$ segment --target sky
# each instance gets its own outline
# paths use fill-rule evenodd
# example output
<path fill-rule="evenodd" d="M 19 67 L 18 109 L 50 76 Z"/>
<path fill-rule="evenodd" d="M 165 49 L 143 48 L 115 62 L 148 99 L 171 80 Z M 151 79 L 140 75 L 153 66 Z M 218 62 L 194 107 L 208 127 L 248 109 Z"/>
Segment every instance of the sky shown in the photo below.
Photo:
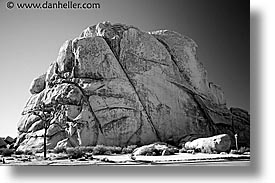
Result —
<path fill-rule="evenodd" d="M 198 44 L 198 57 L 200 62 L 202 62 L 208 73 L 209 80 L 221 86 L 224 92 L 228 107 L 239 107 L 244 109 L 250 111 L 250 45 L 249 21 L 250 13 L 249 1 L 205 0 L 125 0 L 76 0 L 72 2 L 96 2 L 100 3 L 100 9 L 91 9 L 85 10 L 81 9 L 75 10 L 53 9 L 49 10 L 35 9 L 19 9 L 15 7 L 9 10 L 6 5 L 9 0 L 0 0 L 0 80 L 1 84 L 0 95 L 0 111 L 1 119 L 0 138 L 9 135 L 15 137 L 17 133 L 16 131 L 21 112 L 27 101 L 30 96 L 29 89 L 30 84 L 33 78 L 45 73 L 51 62 L 56 60 L 60 46 L 67 40 L 77 37 L 85 28 L 103 21 L 109 21 L 112 23 L 121 23 L 133 25 L 145 31 L 151 31 L 163 29 L 173 30 L 191 38 Z M 32 1 L 30 0 L 13 0 L 14 3 L 30 2 L 45 2 L 45 0 Z M 48 2 L 57 2 L 57 0 L 48 0 Z M 67 2 L 67 0 L 60 0 L 60 2 Z"/>

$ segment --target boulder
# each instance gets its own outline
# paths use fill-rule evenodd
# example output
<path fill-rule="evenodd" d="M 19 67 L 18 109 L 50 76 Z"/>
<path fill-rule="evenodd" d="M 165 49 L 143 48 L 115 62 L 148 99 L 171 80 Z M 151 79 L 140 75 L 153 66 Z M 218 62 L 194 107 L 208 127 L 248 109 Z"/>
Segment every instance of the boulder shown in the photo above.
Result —
<path fill-rule="evenodd" d="M 33 89 L 32 95 L 23 110 L 22 116 L 18 124 L 18 129 L 20 136 L 15 144 L 24 149 L 31 147 L 41 148 L 40 138 L 35 138 L 35 134 L 41 130 L 43 125 L 37 116 L 29 112 L 41 104 L 52 106 L 63 105 L 56 113 L 48 133 L 49 148 L 56 146 L 92 146 L 97 145 L 120 146 L 137 145 L 141 146 L 161 142 L 177 145 L 186 142 L 188 136 L 197 137 L 207 137 L 219 134 L 226 133 L 234 140 L 234 134 L 238 132 L 240 142 L 249 144 L 249 124 L 243 112 L 227 109 L 225 97 L 220 87 L 213 83 L 208 81 L 207 72 L 197 58 L 197 50 L 198 46 L 192 39 L 175 32 L 164 30 L 152 32 L 145 32 L 133 26 L 104 22 L 89 27 L 82 32 L 79 37 L 66 41 L 61 48 L 56 61 L 52 62 L 46 73 L 39 82 L 46 83 L 38 90 Z M 63 109 L 62 115 L 56 115 Z"/>
<path fill-rule="evenodd" d="M 145 155 L 149 156 L 172 155 L 179 151 L 178 150 L 177 148 L 164 143 L 155 143 L 153 144 L 145 145 L 135 149 L 132 154 L 132 156 L 136 156 Z"/>
<path fill-rule="evenodd" d="M 58 68 L 56 68 L 58 72 L 63 73 L 67 72 L 72 70 L 74 59 L 74 55 L 72 51 L 72 42 L 71 40 L 67 40 L 61 47 L 56 61 Z"/>
<path fill-rule="evenodd" d="M 5 142 L 3 138 L 0 137 L 0 148 L 6 148 L 7 147 L 7 143 Z"/>
<path fill-rule="evenodd" d="M 45 82 L 46 74 L 44 74 L 38 77 L 33 80 L 30 86 L 30 93 L 33 94 L 37 94 L 44 90 L 45 88 Z"/>
<path fill-rule="evenodd" d="M 8 136 L 7 137 L 6 136 L 4 140 L 7 144 L 11 144 L 15 142 L 15 141 L 12 137 Z"/>
<path fill-rule="evenodd" d="M 59 103 L 65 105 L 80 105 L 83 96 L 81 90 L 73 84 L 67 83 L 61 83 L 57 85 L 56 85 L 51 88 L 47 88 L 47 89 L 45 92 L 44 98 L 42 99 L 45 104 L 48 105 L 52 105 L 56 103 Z"/>
<path fill-rule="evenodd" d="M 221 134 L 219 135 L 218 135 L 206 138 L 199 138 L 195 140 L 188 142 L 187 142 L 184 144 L 184 148 L 187 150 L 194 150 L 198 152 L 203 152 L 207 153 L 218 152 L 218 153 L 222 152 L 226 152 L 230 150 L 231 144 L 231 140 L 228 134 Z"/>

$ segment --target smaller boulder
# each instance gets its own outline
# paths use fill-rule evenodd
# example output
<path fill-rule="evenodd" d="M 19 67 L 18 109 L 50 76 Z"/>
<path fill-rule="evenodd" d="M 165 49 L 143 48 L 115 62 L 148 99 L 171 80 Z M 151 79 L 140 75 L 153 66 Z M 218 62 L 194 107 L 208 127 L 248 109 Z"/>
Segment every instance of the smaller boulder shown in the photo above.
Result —
<path fill-rule="evenodd" d="M 193 150 L 197 152 L 210 153 L 216 152 L 220 153 L 221 152 L 225 152 L 229 151 L 231 144 L 231 140 L 228 134 L 222 134 L 218 135 L 206 138 L 199 138 L 190 142 L 186 142 L 183 147 L 187 150 Z"/>
<path fill-rule="evenodd" d="M 156 143 L 152 144 L 146 145 L 135 149 L 132 154 L 134 156 L 144 155 L 151 156 L 157 156 L 172 155 L 179 151 L 178 150 L 177 148 L 169 145 L 165 143 Z"/>
<path fill-rule="evenodd" d="M 7 147 L 7 143 L 5 142 L 3 138 L 0 138 L 0 148 L 6 148 Z"/>
<path fill-rule="evenodd" d="M 33 94 L 37 94 L 44 90 L 45 88 L 45 84 L 46 74 L 44 74 L 38 77 L 33 80 L 30 86 L 30 93 Z"/>
<path fill-rule="evenodd" d="M 12 137 L 8 136 L 3 140 L 8 144 L 11 144 L 15 142 L 15 141 Z"/>

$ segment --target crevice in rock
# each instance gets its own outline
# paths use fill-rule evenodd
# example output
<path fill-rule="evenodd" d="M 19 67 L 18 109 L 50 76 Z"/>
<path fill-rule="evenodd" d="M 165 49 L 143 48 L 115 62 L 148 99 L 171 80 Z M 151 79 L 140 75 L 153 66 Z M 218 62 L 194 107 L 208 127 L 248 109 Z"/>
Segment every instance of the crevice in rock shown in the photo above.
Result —
<path fill-rule="evenodd" d="M 141 118 L 139 127 L 129 138 L 126 143 L 128 145 L 132 138 L 136 135 L 141 131 L 143 125 L 143 121 L 141 116 L 140 115 Z M 136 145 L 138 145 L 137 143 Z M 141 115 L 142 115 L 142 114 L 141 113 Z"/>
<path fill-rule="evenodd" d="M 181 88 L 183 88 L 193 99 L 203 113 L 207 120 L 208 120 L 213 131 L 214 132 L 216 132 L 215 128 L 215 124 L 213 120 L 210 115 L 208 110 L 212 110 L 213 109 L 209 109 L 202 99 L 208 100 L 207 97 L 202 95 L 195 91 L 196 90 L 191 89 L 192 87 L 185 86 L 184 84 L 178 83 L 174 81 L 168 81 L 170 82 Z M 183 76 L 190 86 L 192 86 L 190 82 L 190 79 L 182 73 L 177 63 L 171 50 L 167 44 L 162 40 L 154 36 L 166 49 L 170 55 L 171 57 L 171 59 L 176 66 L 180 74 Z M 219 115 L 222 115 L 216 111 L 213 111 Z"/>
<path fill-rule="evenodd" d="M 193 95 L 194 100 L 198 105 L 199 109 L 203 112 L 206 118 L 210 124 L 210 126 L 212 129 L 214 133 L 216 132 L 215 125 L 213 120 L 207 110 L 207 107 L 206 106 L 199 96 L 195 95 Z"/>
<path fill-rule="evenodd" d="M 102 97 L 110 97 L 120 99 L 120 98 L 124 98 L 126 97 L 121 94 L 109 93 L 104 93 L 92 92 L 94 93 L 89 93 L 90 96 L 95 95 Z"/>
<path fill-rule="evenodd" d="M 139 59 L 147 62 L 151 62 L 157 64 L 163 65 L 166 66 L 170 66 L 170 65 L 166 63 L 158 62 L 157 60 L 147 59 L 143 57 L 141 57 L 136 54 L 132 52 L 129 51 L 126 53 L 131 54 Z"/>
<path fill-rule="evenodd" d="M 185 85 L 181 83 L 179 83 L 170 79 L 168 79 L 169 82 L 177 86 L 182 88 L 188 93 L 192 95 L 196 95 L 204 99 L 207 99 L 207 97 L 201 94 L 200 94 L 194 90 Z"/>
<path fill-rule="evenodd" d="M 145 105 L 141 99 L 141 98 L 138 93 L 135 86 L 134 85 L 134 84 L 123 66 L 120 61 L 119 56 L 115 50 L 114 49 L 113 45 L 109 43 L 112 41 L 110 41 L 106 38 L 103 38 L 106 40 L 107 39 L 106 43 L 109 45 L 110 49 L 113 53 L 116 58 L 116 59 L 122 70 L 127 78 L 139 100 L 145 113 L 146 113 L 147 118 L 152 128 L 155 133 L 158 140 L 161 141 L 160 135 L 155 126 L 154 125 L 154 124 L 151 117 L 148 112 Z M 115 43 L 120 45 L 121 40 L 119 39 L 120 40 Z"/>
<path fill-rule="evenodd" d="M 126 120 L 129 116 L 123 116 L 117 119 L 114 119 L 103 125 L 102 128 L 104 129 L 108 126 L 114 123 L 116 123 L 120 121 Z"/>
<path fill-rule="evenodd" d="M 172 83 L 184 89 L 194 100 L 197 103 L 204 115 L 211 124 L 211 125 L 214 130 L 215 125 L 214 121 L 211 117 L 209 113 L 209 111 L 221 116 L 229 116 L 233 117 L 233 116 L 239 119 L 240 119 L 239 117 L 231 113 L 226 113 L 228 112 L 222 113 L 220 112 L 212 109 L 208 107 L 207 106 L 202 99 L 207 100 L 209 100 L 207 97 L 197 92 L 189 87 L 185 86 L 184 84 L 178 83 L 174 81 L 169 81 Z M 153 35 L 166 49 L 170 55 L 171 57 L 171 59 L 178 69 L 178 70 L 188 83 L 190 82 L 189 79 L 186 79 L 186 76 L 181 72 L 179 67 L 175 59 L 171 50 L 167 44 L 162 40 Z M 234 122 L 233 118 L 231 121 L 231 125 L 233 126 L 233 120 Z M 246 119 L 244 123 L 249 124 L 249 123 Z M 234 131 L 234 127 L 232 127 L 232 131 Z M 208 101 L 210 102 L 212 101 Z"/>
<path fill-rule="evenodd" d="M 159 43 L 163 45 L 166 49 L 171 57 L 171 59 L 178 69 L 179 72 L 190 86 L 192 86 L 192 84 L 189 77 L 184 74 L 181 70 L 177 62 L 176 61 L 176 60 L 172 52 L 172 51 L 166 43 L 162 40 L 153 35 Z"/>
<path fill-rule="evenodd" d="M 135 100 L 130 96 L 128 97 L 129 96 L 125 96 L 117 94 L 105 94 L 94 92 L 86 92 L 86 95 L 91 96 L 96 96 L 103 97 L 107 98 L 105 97 L 119 99 L 124 99 L 130 102 L 136 103 L 135 102 L 137 101 Z"/>
<path fill-rule="evenodd" d="M 219 115 L 222 115 L 216 111 L 212 110 L 213 109 L 208 108 L 201 98 L 205 99 L 206 100 L 208 99 L 204 96 L 200 94 L 199 94 L 191 89 L 187 87 L 182 84 L 178 83 L 174 81 L 169 80 L 167 80 L 171 83 L 185 90 L 193 99 L 200 108 L 201 110 L 204 114 L 204 115 L 207 119 L 212 125 L 215 125 L 213 120 L 209 114 L 209 111 L 207 110 L 210 110 L 214 112 Z"/>
<path fill-rule="evenodd" d="M 207 106 L 204 103 L 201 98 L 202 98 L 206 99 L 207 98 L 199 94 L 191 89 L 187 87 L 182 84 L 181 84 L 173 81 L 167 80 L 171 83 L 185 90 L 188 95 L 189 93 L 189 96 L 191 96 L 199 108 L 201 112 L 202 111 L 204 115 L 210 124 L 211 127 L 214 133 L 216 130 L 214 128 L 215 125 L 213 120 L 209 114 L 207 110 Z"/>
<path fill-rule="evenodd" d="M 123 109 L 137 111 L 135 108 L 127 107 L 123 107 L 118 106 L 114 107 L 107 107 L 96 110 L 94 111 L 97 112 L 104 110 L 108 110 L 119 109 Z"/>

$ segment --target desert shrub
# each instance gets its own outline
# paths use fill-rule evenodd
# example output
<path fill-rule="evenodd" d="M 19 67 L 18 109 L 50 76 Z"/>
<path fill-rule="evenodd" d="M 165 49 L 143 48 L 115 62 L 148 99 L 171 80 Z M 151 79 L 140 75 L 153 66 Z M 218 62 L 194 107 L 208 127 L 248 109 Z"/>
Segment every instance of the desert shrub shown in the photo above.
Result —
<path fill-rule="evenodd" d="M 106 151 L 108 151 L 106 147 L 108 146 L 100 145 L 98 145 L 94 147 L 93 152 L 94 155 L 104 155 Z M 108 152 L 107 154 L 109 154 Z"/>
<path fill-rule="evenodd" d="M 172 154 L 179 153 L 179 149 L 175 147 L 171 146 L 169 147 L 168 145 L 168 150 L 170 154 Z"/>
<path fill-rule="evenodd" d="M 98 145 L 94 147 L 93 148 L 93 153 L 92 151 L 93 155 L 97 155 L 102 154 L 106 151 L 103 151 L 102 145 Z"/>
<path fill-rule="evenodd" d="M 187 153 L 187 151 L 184 147 L 180 149 L 179 152 L 180 153 Z"/>
<path fill-rule="evenodd" d="M 245 152 L 246 148 L 245 147 L 241 147 L 239 150 L 240 154 L 243 154 Z"/>
<path fill-rule="evenodd" d="M 135 149 L 137 148 L 137 145 L 132 145 L 122 148 L 122 154 L 131 154 L 134 150 Z"/>
<path fill-rule="evenodd" d="M 64 147 L 56 147 L 53 151 L 53 153 L 59 154 L 60 153 L 65 153 L 66 152 L 66 148 Z"/>
<path fill-rule="evenodd" d="M 245 150 L 245 152 L 250 152 L 250 148 L 248 147 L 246 147 Z"/>
<path fill-rule="evenodd" d="M 121 154 L 122 150 L 122 148 L 120 147 L 112 146 L 108 148 L 110 149 L 108 150 L 112 153 L 110 154 Z"/>
<path fill-rule="evenodd" d="M 74 147 L 76 148 L 67 148 L 66 151 L 69 156 L 69 158 L 75 159 L 83 157 L 85 154 L 79 147 Z"/>
<path fill-rule="evenodd" d="M 238 151 L 236 149 L 232 149 L 230 152 L 230 154 L 238 154 Z"/>
<path fill-rule="evenodd" d="M 245 154 L 243 153 L 248 152 L 251 150 L 248 148 L 244 147 L 240 147 L 240 149 L 238 150 L 232 149 L 230 152 L 230 154 Z"/>
<path fill-rule="evenodd" d="M 86 153 L 92 153 L 94 149 L 94 146 L 80 146 L 79 149 Z"/>
<path fill-rule="evenodd" d="M 117 154 L 121 154 L 122 149 L 121 148 L 121 147 L 110 146 L 98 145 L 94 147 L 93 150 L 93 154 L 96 155 L 106 155 Z"/>
<path fill-rule="evenodd" d="M 14 155 L 14 150 L 13 149 L 4 148 L 0 149 L 1 156 L 2 155 L 6 157 L 11 156 L 13 153 Z"/>
<path fill-rule="evenodd" d="M 106 150 L 104 153 L 104 155 L 112 155 L 112 152 L 110 150 Z"/>
<path fill-rule="evenodd" d="M 168 148 L 161 153 L 161 155 L 174 155 L 175 153 L 179 153 L 179 149 L 175 147 L 170 147 Z"/>

